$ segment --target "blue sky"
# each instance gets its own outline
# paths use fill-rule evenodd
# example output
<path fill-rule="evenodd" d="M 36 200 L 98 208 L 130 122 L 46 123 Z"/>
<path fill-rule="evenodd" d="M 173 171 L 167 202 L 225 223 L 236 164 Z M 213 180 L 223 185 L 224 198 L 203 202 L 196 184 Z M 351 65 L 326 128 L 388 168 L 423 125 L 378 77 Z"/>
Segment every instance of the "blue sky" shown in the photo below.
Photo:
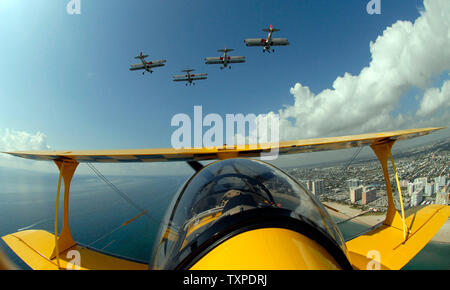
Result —
<path fill-rule="evenodd" d="M 0 128 L 31 133 L 41 132 L 46 135 L 47 145 L 54 149 L 109 149 L 170 147 L 170 137 L 175 128 L 170 126 L 171 117 L 178 113 L 192 114 L 194 105 L 203 105 L 203 113 L 232 114 L 260 114 L 280 110 L 295 103 L 291 90 L 298 82 L 316 94 L 330 88 L 335 80 L 346 73 L 356 75 L 371 62 L 370 41 L 375 42 L 385 29 L 400 20 L 414 22 L 423 6 L 422 1 L 382 1 L 382 14 L 370 15 L 365 11 L 368 0 L 328 1 L 249 1 L 153 1 L 81 0 L 81 15 L 70 15 L 65 12 L 68 1 L 19 1 L 5 0 L 0 5 L 0 107 Z M 263 54 L 260 48 L 244 47 L 244 38 L 266 37 L 261 30 L 270 24 L 281 29 L 274 37 L 289 37 L 290 46 L 276 48 L 275 54 Z M 247 63 L 234 65 L 231 70 L 220 71 L 219 66 L 205 66 L 203 59 L 209 56 L 219 56 L 216 50 L 224 47 L 235 48 L 233 55 L 246 55 Z M 150 55 L 149 59 L 167 59 L 167 66 L 155 69 L 153 75 L 128 71 L 129 65 L 137 61 L 133 58 L 142 51 Z M 427 88 L 408 88 L 390 114 L 415 112 L 421 98 L 413 98 Z M 208 79 L 190 87 L 172 81 L 172 76 L 187 67 L 209 74 Z M 429 87 L 439 87 L 449 78 L 447 69 L 434 77 Z"/>

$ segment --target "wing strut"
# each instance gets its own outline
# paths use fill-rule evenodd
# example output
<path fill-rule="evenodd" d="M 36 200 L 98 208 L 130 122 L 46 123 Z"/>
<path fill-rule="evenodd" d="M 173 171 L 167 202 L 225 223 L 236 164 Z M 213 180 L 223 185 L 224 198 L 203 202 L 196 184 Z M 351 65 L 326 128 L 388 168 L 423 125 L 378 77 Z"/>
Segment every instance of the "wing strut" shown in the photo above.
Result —
<path fill-rule="evenodd" d="M 63 159 L 59 159 L 54 161 L 57 166 L 58 166 L 60 173 L 58 184 L 56 205 L 55 214 L 55 248 L 50 258 L 51 259 L 55 258 L 59 261 L 59 254 L 72 247 L 76 244 L 72 236 L 69 225 L 69 198 L 70 186 L 72 178 L 79 163 L 75 161 Z M 58 224 L 57 222 L 58 218 L 59 196 L 61 184 L 61 178 L 64 182 L 64 193 L 63 216 L 63 223 L 60 235 L 58 237 Z"/>
<path fill-rule="evenodd" d="M 388 200 L 388 207 L 384 224 L 392 227 L 402 228 L 404 232 L 404 239 L 406 242 L 406 234 L 408 230 L 405 223 L 404 211 L 402 198 L 398 178 L 397 172 L 395 166 L 391 153 L 391 149 L 394 144 L 396 140 L 389 140 L 386 142 L 382 142 L 377 144 L 371 145 L 371 147 L 375 153 L 381 164 L 383 172 L 386 185 L 386 189 Z M 390 178 L 388 170 L 388 160 L 390 158 L 392 163 L 396 178 L 400 199 L 402 215 L 401 217 L 396 209 L 393 197 L 392 187 L 390 182 Z"/>
<path fill-rule="evenodd" d="M 56 255 L 57 265 L 59 269 L 61 269 L 59 257 L 58 237 L 58 215 L 59 203 L 60 195 L 61 181 L 63 173 L 64 168 L 64 164 L 63 162 L 60 171 L 58 182 L 57 193 L 55 211 L 55 216 L 54 227 L 55 235 L 54 233 L 55 245 Z"/>

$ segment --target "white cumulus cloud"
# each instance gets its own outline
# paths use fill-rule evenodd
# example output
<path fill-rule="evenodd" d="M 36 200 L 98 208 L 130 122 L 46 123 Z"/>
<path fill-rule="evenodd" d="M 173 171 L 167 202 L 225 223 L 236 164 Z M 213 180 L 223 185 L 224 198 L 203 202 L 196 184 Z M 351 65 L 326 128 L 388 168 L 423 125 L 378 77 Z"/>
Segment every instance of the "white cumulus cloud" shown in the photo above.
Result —
<path fill-rule="evenodd" d="M 430 124 L 417 118 L 433 112 L 445 102 L 448 103 L 448 81 L 441 90 L 427 90 L 430 86 L 433 79 L 450 69 L 450 0 L 424 0 L 424 9 L 421 14 L 413 23 L 409 21 L 398 21 L 385 29 L 382 35 L 369 45 L 371 60 L 369 66 L 362 68 L 358 76 L 347 73 L 339 77 L 333 82 L 332 87 L 316 94 L 305 85 L 298 83 L 289 90 L 294 98 L 294 104 L 279 110 L 281 139 L 294 139 L 362 133 L 371 131 L 390 130 L 422 124 Z M 394 114 L 396 108 L 399 104 L 401 97 L 414 87 L 426 90 L 419 109 L 416 115 Z M 448 115 L 445 111 L 443 116 L 439 117 L 433 116 L 432 120 L 448 122 Z"/>
<path fill-rule="evenodd" d="M 418 116 L 427 116 L 434 113 L 437 110 L 441 108 L 446 108 L 450 106 L 450 79 L 443 84 L 441 89 L 437 88 L 433 88 L 426 90 L 423 97 L 418 110 L 417 113 Z"/>
<path fill-rule="evenodd" d="M 50 147 L 47 143 L 47 136 L 40 132 L 33 134 L 23 131 L 18 131 L 7 129 L 0 129 L 0 151 L 7 152 L 11 151 L 34 150 L 50 150 Z"/>

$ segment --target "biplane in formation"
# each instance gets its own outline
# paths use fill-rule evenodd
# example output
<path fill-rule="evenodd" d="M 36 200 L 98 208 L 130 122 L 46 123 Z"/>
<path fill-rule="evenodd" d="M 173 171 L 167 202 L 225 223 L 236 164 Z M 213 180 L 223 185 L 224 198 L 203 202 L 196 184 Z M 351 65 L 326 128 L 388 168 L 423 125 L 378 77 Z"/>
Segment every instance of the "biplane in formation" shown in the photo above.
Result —
<path fill-rule="evenodd" d="M 181 71 L 186 73 L 183 75 L 174 75 L 173 77 L 173 81 L 178 82 L 182 81 L 186 82 L 186 87 L 189 83 L 189 85 L 195 85 L 194 81 L 197 80 L 203 80 L 207 79 L 207 74 L 205 73 L 195 74 L 191 74 L 192 71 L 194 71 L 194 69 L 186 69 Z"/>
<path fill-rule="evenodd" d="M 153 73 L 152 68 L 161 67 L 165 65 L 166 61 L 167 60 L 159 60 L 151 61 L 147 62 L 145 59 L 149 56 L 147 55 L 143 55 L 142 51 L 138 56 L 135 57 L 135 59 L 140 59 L 142 63 L 136 64 L 132 64 L 129 69 L 130 71 L 141 70 L 145 70 L 141 73 L 144 75 L 146 71 L 152 73 Z"/>
<path fill-rule="evenodd" d="M 265 38 L 253 38 L 245 39 L 244 42 L 247 46 L 263 46 L 263 52 L 267 52 L 266 51 L 270 53 L 272 45 L 273 46 L 285 46 L 289 45 L 289 42 L 287 38 L 273 38 L 272 36 L 274 32 L 280 31 L 280 29 L 275 28 L 274 29 L 272 25 L 269 25 L 269 28 L 263 29 L 263 31 L 268 33 L 267 37 Z M 275 51 L 272 47 L 272 52 L 276 52 Z"/>
<path fill-rule="evenodd" d="M 219 49 L 218 52 L 223 52 L 223 56 L 219 57 L 209 57 L 205 58 L 205 64 L 221 64 L 221 65 L 220 69 L 223 69 L 227 67 L 231 70 L 231 65 L 229 64 L 236 63 L 241 63 L 245 62 L 245 57 L 243 56 L 230 56 L 229 57 L 228 52 L 234 51 L 234 49 L 230 49 L 224 48 L 226 49 Z"/>

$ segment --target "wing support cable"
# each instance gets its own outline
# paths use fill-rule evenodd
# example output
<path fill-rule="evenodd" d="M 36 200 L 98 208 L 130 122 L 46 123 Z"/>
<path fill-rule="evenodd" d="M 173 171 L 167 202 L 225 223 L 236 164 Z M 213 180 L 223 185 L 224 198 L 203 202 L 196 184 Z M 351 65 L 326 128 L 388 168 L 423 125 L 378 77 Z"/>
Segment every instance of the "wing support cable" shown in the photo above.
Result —
<path fill-rule="evenodd" d="M 343 170 L 346 171 L 351 164 L 357 157 L 364 147 L 359 147 L 354 153 L 352 156 L 345 165 Z"/>
<path fill-rule="evenodd" d="M 403 228 L 403 233 L 404 241 L 406 241 L 407 233 L 406 225 L 405 221 L 404 208 L 402 197 L 401 189 L 399 180 L 398 175 L 393 157 L 389 149 L 389 155 L 394 173 L 396 181 L 398 193 L 401 207 L 401 211 Z"/>
<path fill-rule="evenodd" d="M 144 215 L 151 220 L 160 225 L 160 222 L 151 217 L 148 213 L 148 210 L 143 209 L 138 205 L 125 193 L 119 189 L 108 179 L 91 163 L 86 163 L 96 175 L 103 181 L 108 185 L 128 203 L 132 206 L 139 211 L 139 214 L 131 219 L 123 223 L 118 227 L 96 239 L 88 245 L 91 246 L 101 240 L 111 235 L 118 230 L 126 226 L 135 220 Z M 115 241 L 111 241 L 109 244 L 102 248 L 103 250 Z"/>
<path fill-rule="evenodd" d="M 136 209 L 140 212 L 144 212 L 145 210 L 143 209 L 138 205 L 125 193 L 119 189 L 109 180 L 92 164 L 91 163 L 87 163 L 87 164 L 97 176 L 113 189 L 120 196 L 127 202 Z"/>

